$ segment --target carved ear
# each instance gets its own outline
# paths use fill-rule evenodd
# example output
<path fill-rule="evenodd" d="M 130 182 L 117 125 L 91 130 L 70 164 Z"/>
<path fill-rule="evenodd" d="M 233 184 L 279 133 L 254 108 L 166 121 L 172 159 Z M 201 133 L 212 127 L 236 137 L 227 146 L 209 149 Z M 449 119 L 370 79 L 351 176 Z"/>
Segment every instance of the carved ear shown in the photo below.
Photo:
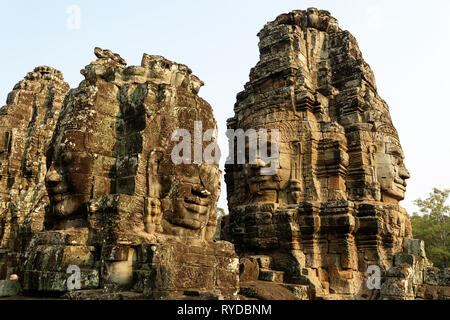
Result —
<path fill-rule="evenodd" d="M 293 140 L 295 141 L 291 141 L 292 147 L 293 150 L 298 153 L 301 153 L 301 142 L 297 140 Z"/>
<path fill-rule="evenodd" d="M 217 205 L 212 205 L 210 211 L 209 215 L 210 214 L 205 226 L 204 227 L 204 236 L 205 240 L 209 241 L 213 241 L 215 237 L 216 230 L 218 221 L 217 220 L 218 216 L 217 209 Z"/>
<path fill-rule="evenodd" d="M 378 152 L 378 148 L 377 145 L 373 144 L 371 145 L 369 145 L 368 148 L 368 153 L 376 153 Z"/>

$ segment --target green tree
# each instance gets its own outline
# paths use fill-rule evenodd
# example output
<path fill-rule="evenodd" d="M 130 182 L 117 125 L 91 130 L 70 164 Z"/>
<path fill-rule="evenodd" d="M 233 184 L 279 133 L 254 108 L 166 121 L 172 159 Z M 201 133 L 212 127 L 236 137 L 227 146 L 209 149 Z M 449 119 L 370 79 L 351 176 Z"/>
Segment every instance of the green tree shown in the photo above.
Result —
<path fill-rule="evenodd" d="M 419 207 L 420 211 L 423 215 L 416 213 L 411 217 L 411 221 L 414 237 L 424 241 L 427 256 L 433 263 L 436 267 L 443 268 L 449 267 L 450 257 L 450 206 L 446 205 L 450 193 L 450 189 L 440 190 L 435 187 L 425 200 L 420 199 L 415 200 L 414 204 Z"/>
<path fill-rule="evenodd" d="M 221 208 L 217 208 L 217 214 L 218 212 L 217 219 L 217 223 L 215 237 L 216 240 L 220 240 L 221 226 L 221 222 L 224 216 L 226 216 L 226 214 L 225 210 Z"/>

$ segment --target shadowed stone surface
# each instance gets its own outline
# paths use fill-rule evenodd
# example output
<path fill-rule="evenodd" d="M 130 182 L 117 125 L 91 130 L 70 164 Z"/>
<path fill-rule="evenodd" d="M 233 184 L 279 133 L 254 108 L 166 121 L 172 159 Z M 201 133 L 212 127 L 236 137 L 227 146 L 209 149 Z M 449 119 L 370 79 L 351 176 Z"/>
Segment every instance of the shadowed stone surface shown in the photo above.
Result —
<path fill-rule="evenodd" d="M 21 289 L 19 281 L 15 280 L 0 280 L 0 297 L 10 297 L 19 295 L 21 291 Z"/>

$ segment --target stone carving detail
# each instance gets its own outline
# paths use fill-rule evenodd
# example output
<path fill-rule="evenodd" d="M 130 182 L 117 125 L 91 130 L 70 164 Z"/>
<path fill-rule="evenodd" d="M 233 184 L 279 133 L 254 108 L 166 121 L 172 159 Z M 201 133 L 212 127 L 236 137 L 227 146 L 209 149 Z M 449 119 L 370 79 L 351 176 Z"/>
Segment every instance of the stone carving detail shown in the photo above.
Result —
<path fill-rule="evenodd" d="M 140 66 L 128 66 L 120 55 L 95 47 L 96 60 L 80 71 L 85 78 L 78 87 L 67 93 L 45 157 L 46 164 L 45 185 L 49 198 L 43 230 L 37 230 L 22 255 L 19 271 L 25 290 L 30 292 L 43 291 L 67 292 L 65 282 L 67 266 L 75 265 L 81 269 L 81 289 L 100 289 L 105 287 L 134 292 L 152 298 L 182 296 L 185 291 L 203 291 L 232 298 L 237 293 L 238 261 L 232 245 L 223 241 L 213 242 L 217 220 L 216 205 L 220 191 L 220 171 L 216 163 L 183 163 L 177 166 L 170 157 L 178 142 L 172 135 L 179 128 L 195 137 L 196 122 L 201 124 L 204 130 L 216 128 L 211 106 L 196 94 L 203 84 L 187 66 L 170 61 L 160 56 L 144 55 Z M 216 138 L 212 138 L 200 146 L 204 149 Z M 188 149 L 197 148 L 192 140 L 188 142 Z"/>
<path fill-rule="evenodd" d="M 392 266 L 394 256 L 402 252 L 404 239 L 413 237 L 407 212 L 398 205 L 404 197 L 409 174 L 404 164 L 404 155 L 386 103 L 378 94 L 373 72 L 363 58 L 356 40 L 350 33 L 339 28 L 337 20 L 326 11 L 311 8 L 306 11 L 297 10 L 277 17 L 274 21 L 267 23 L 259 33 L 260 60 L 250 73 L 250 80 L 239 94 L 234 108 L 235 116 L 228 120 L 228 129 L 280 129 L 279 166 L 276 176 L 262 176 L 258 165 L 226 165 L 226 178 L 230 215 L 222 237 L 233 242 L 240 256 L 267 255 L 273 260 L 273 268 L 284 272 L 285 283 L 309 283 L 316 296 L 369 298 L 373 293 L 365 286 L 367 266 L 378 265 L 384 272 Z"/>
<path fill-rule="evenodd" d="M 81 71 L 86 78 L 77 89 L 71 90 L 67 98 L 48 153 L 48 170 L 46 180 L 51 202 L 49 217 L 49 229 L 66 229 L 72 226 L 81 226 L 86 222 L 90 201 L 100 196 L 112 194 L 125 194 L 142 198 L 147 216 L 145 229 L 167 234 L 192 237 L 211 241 L 215 222 L 215 204 L 218 197 L 220 174 L 217 164 L 188 164 L 174 165 L 171 159 L 171 152 L 178 142 L 171 139 L 172 133 L 179 128 L 187 130 L 193 135 L 194 121 L 201 121 L 203 126 L 210 128 L 216 127 L 211 108 L 205 101 L 196 95 L 202 83 L 186 66 L 176 64 L 158 56 L 144 55 L 142 65 L 127 67 L 123 59 L 107 50 L 96 48 L 95 52 L 99 59 Z"/>
<path fill-rule="evenodd" d="M 49 201 L 44 182 L 46 171 L 46 159 L 45 152 L 49 145 L 59 114 L 63 100 L 70 86 L 64 81 L 61 72 L 50 67 L 41 66 L 28 73 L 24 79 L 15 85 L 13 91 L 9 93 L 6 105 L 0 109 L 0 161 L 1 165 L 0 182 L 0 279 L 4 279 L 12 273 L 13 266 L 17 261 L 17 252 L 26 242 L 32 231 L 41 231 L 46 207 Z"/>
<path fill-rule="evenodd" d="M 225 177 L 230 215 L 222 220 L 222 238 L 229 241 L 214 241 L 221 173 L 216 162 L 198 161 L 198 148 L 207 151 L 217 135 L 198 132 L 216 128 L 211 106 L 197 95 L 203 83 L 187 66 L 145 53 L 140 66 L 129 66 L 118 54 L 99 48 L 94 49 L 97 59 L 81 70 L 84 79 L 77 88 L 69 89 L 60 72 L 49 67 L 38 67 L 14 87 L 0 113 L 0 279 L 14 274 L 26 294 L 59 294 L 72 299 L 156 299 L 171 298 L 236 299 L 239 295 L 259 299 L 449 299 L 449 271 L 434 269 L 425 256 L 423 242 L 413 239 L 408 214 L 398 204 L 404 197 L 408 175 L 398 134 L 391 121 L 388 105 L 378 95 L 373 72 L 364 60 L 354 37 L 341 29 L 329 12 L 312 8 L 281 15 L 265 25 L 259 34 L 260 62 L 250 71 L 250 80 L 237 98 L 234 117 L 228 120 L 229 129 L 269 130 L 268 142 L 275 129 L 280 132 L 276 175 L 263 175 L 269 164 L 261 154 L 253 164 L 227 164 Z M 379 289 L 372 290 L 367 285 L 369 267 L 379 266 L 383 278 Z M 70 291 L 68 270 L 79 270 L 80 290 Z M 181 165 L 173 161 L 182 140 L 184 147 Z M 261 133 L 245 142 L 247 154 L 253 139 L 260 140 Z"/>

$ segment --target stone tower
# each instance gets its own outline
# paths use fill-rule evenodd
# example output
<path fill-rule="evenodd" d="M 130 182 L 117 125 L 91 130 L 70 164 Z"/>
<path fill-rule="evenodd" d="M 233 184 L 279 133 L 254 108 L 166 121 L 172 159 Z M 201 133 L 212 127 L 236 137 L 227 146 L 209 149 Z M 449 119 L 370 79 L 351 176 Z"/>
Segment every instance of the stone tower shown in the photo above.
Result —
<path fill-rule="evenodd" d="M 382 273 L 394 266 L 394 257 L 403 252 L 412 237 L 411 225 L 407 212 L 398 204 L 404 197 L 409 174 L 403 162 L 404 156 L 398 134 L 391 120 L 387 103 L 379 96 L 373 72 L 363 58 L 356 40 L 350 33 L 339 28 L 337 20 L 326 11 L 311 8 L 306 11 L 297 10 L 277 17 L 274 21 L 267 23 L 259 33 L 260 60 L 250 73 L 250 80 L 239 94 L 234 108 L 235 116 L 228 120 L 228 129 L 279 131 L 278 141 L 278 166 L 275 175 L 264 175 L 261 170 L 268 166 L 267 160 L 260 157 L 252 163 L 240 164 L 227 164 L 225 177 L 230 215 L 224 226 L 223 237 L 233 242 L 240 257 L 259 260 L 260 267 L 284 273 L 284 282 L 309 285 L 316 297 L 369 298 L 380 292 L 367 289 L 366 283 L 368 266 L 378 266 Z M 251 142 L 251 137 L 246 144 L 246 153 Z"/>
<path fill-rule="evenodd" d="M 0 161 L 1 165 L 0 178 L 0 280 L 11 274 L 18 260 L 18 252 L 30 236 L 32 231 L 41 231 L 43 227 L 45 208 L 49 201 L 44 181 L 46 172 L 46 150 L 49 145 L 64 98 L 70 86 L 64 81 L 61 72 L 50 67 L 41 66 L 28 73 L 24 79 L 15 85 L 13 91 L 9 93 L 6 105 L 0 109 Z"/>
<path fill-rule="evenodd" d="M 216 205 L 220 190 L 220 171 L 217 163 L 196 162 L 191 158 L 178 164 L 173 161 L 173 151 L 181 140 L 186 143 L 189 150 L 216 143 L 214 134 L 202 140 L 199 146 L 186 136 L 196 136 L 197 123 L 201 123 L 204 129 L 215 129 L 216 125 L 211 106 L 197 94 L 203 84 L 187 66 L 170 61 L 160 56 L 144 55 L 140 66 L 128 66 L 120 56 L 108 50 L 95 48 L 97 59 L 80 71 L 85 78 L 78 87 L 69 91 L 64 102 L 47 154 L 45 183 L 49 197 L 43 232 L 34 233 L 30 243 L 24 248 L 19 273 L 25 291 L 35 295 L 50 292 L 67 295 L 72 298 L 81 299 L 86 296 L 106 299 L 110 297 L 108 292 L 124 292 L 131 297 L 154 298 L 183 297 L 185 292 L 232 298 L 237 292 L 239 263 L 232 244 L 224 241 L 213 242 L 217 220 Z M 70 270 L 79 270 L 80 278 L 79 284 L 73 292 L 68 279 Z M 174 137 L 179 128 L 180 135 Z"/>

